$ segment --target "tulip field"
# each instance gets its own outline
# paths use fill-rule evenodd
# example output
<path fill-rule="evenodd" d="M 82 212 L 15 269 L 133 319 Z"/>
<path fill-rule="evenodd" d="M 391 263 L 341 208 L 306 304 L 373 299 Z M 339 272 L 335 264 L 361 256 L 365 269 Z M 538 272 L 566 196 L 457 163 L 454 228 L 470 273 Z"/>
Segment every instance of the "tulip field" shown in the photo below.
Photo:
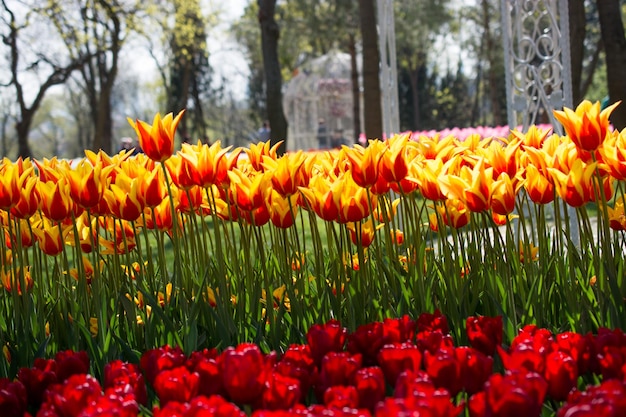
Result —
<path fill-rule="evenodd" d="M 0 161 L 1 283 L 0 308 L 0 415 L 5 416 L 312 416 L 626 416 L 626 334 L 625 238 L 626 132 L 612 130 L 608 117 L 617 104 L 602 110 L 599 103 L 583 102 L 576 108 L 554 112 L 566 135 L 554 134 L 550 126 L 531 126 L 525 133 L 515 129 L 501 136 L 406 133 L 332 150 L 277 154 L 278 145 L 263 142 L 240 148 L 185 143 L 175 152 L 176 127 L 184 114 L 156 115 L 152 123 L 129 119 L 143 152 L 107 153 L 87 151 L 80 161 L 17 159 Z"/>

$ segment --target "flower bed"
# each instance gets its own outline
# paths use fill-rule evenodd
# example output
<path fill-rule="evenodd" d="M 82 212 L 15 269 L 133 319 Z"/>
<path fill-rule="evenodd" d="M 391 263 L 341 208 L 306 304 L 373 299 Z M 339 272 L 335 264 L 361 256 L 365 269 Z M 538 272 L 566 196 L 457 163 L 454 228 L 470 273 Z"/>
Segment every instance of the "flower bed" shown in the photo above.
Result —
<path fill-rule="evenodd" d="M 28 411 L 43 417 L 86 417 L 107 415 L 129 417 L 152 412 L 153 417 L 196 416 L 268 416 L 373 416 L 424 415 L 441 417 L 467 415 L 474 417 L 540 416 L 542 412 L 560 416 L 622 416 L 626 411 L 626 352 L 626 335 L 620 330 L 601 329 L 596 335 L 567 332 L 555 334 L 532 325 L 524 326 L 508 348 L 502 345 L 502 317 L 468 317 L 465 325 L 470 346 L 457 346 L 450 335 L 446 318 L 437 312 L 421 314 L 415 321 L 406 316 L 362 325 L 351 333 L 337 321 L 312 326 L 306 334 L 307 344 L 292 345 L 282 354 L 263 354 L 256 344 L 244 343 L 219 353 L 212 348 L 185 355 L 180 348 L 164 347 L 145 352 L 137 365 L 116 360 L 105 365 L 101 383 L 89 374 L 89 359 L 85 352 L 61 351 L 51 360 L 38 359 L 33 367 L 20 369 L 15 381 L 0 379 L 0 414 L 6 417 L 24 417 Z"/>
<path fill-rule="evenodd" d="M 19 411 L 42 404 L 39 415 L 93 415 L 106 404 L 135 412 L 196 415 L 204 408 L 261 413 L 261 409 L 290 408 L 289 413 L 386 413 L 442 407 L 438 414 L 505 415 L 559 412 L 572 415 L 598 409 L 619 414 L 623 375 L 622 331 L 626 326 L 625 242 L 626 132 L 612 132 L 607 121 L 613 107 L 600 111 L 599 103 L 583 102 L 578 108 L 555 113 L 568 134 L 562 137 L 533 126 L 525 134 L 515 130 L 506 137 L 416 137 L 406 134 L 331 151 L 277 155 L 277 147 L 263 142 L 244 149 L 222 148 L 221 144 L 185 144 L 174 154 L 174 134 L 181 115 L 156 116 L 153 123 L 133 122 L 144 154 L 87 152 L 85 159 L 73 165 L 57 160 L 3 160 L 0 166 L 0 219 L 5 239 L 1 239 L 0 277 L 5 290 L 0 293 L 0 373 L 8 409 Z M 484 318 L 497 316 L 494 336 L 480 338 Z M 28 374 L 41 383 L 38 391 L 29 385 Z M 446 315 L 423 315 L 412 321 L 420 312 L 437 310 Z M 379 408 L 381 386 L 386 398 Z M 99 379 L 83 376 L 88 370 Z"/>

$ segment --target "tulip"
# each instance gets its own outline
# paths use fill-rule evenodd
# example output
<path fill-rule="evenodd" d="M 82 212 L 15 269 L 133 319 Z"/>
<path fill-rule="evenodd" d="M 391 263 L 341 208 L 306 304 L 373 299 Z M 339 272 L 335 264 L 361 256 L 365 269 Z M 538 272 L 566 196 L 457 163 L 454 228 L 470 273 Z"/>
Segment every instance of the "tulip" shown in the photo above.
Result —
<path fill-rule="evenodd" d="M 575 360 L 569 355 L 561 351 L 555 351 L 547 355 L 544 377 L 548 385 L 548 395 L 555 400 L 560 401 L 566 400 L 570 391 L 576 387 L 578 376 L 578 368 Z"/>
<path fill-rule="evenodd" d="M 573 164 L 570 171 L 566 173 L 554 168 L 548 168 L 549 171 L 553 178 L 556 190 L 559 196 L 569 205 L 573 207 L 579 207 L 586 203 L 594 200 L 593 183 L 593 178 L 595 174 L 596 167 L 596 163 L 586 164 L 578 158 Z"/>
<path fill-rule="evenodd" d="M 436 201 L 445 200 L 446 196 L 442 191 L 438 178 L 442 172 L 444 167 L 443 160 L 439 158 L 435 159 L 430 159 L 425 161 L 420 169 L 413 172 L 415 176 L 414 179 L 417 184 L 422 195 L 429 200 Z"/>
<path fill-rule="evenodd" d="M 347 336 L 347 329 L 341 326 L 337 320 L 330 320 L 326 323 L 321 325 L 317 324 L 312 325 L 307 332 L 306 336 L 307 342 L 310 348 L 311 354 L 316 364 L 320 365 L 323 357 L 330 352 L 339 352 L 343 351 Z"/>
<path fill-rule="evenodd" d="M 266 367 L 263 355 L 256 344 L 243 343 L 234 348 L 227 348 L 222 354 L 223 371 L 222 372 L 222 381 L 224 388 L 227 393 L 229 398 L 236 403 L 243 404 L 254 404 L 262 395 L 266 378 Z"/>
<path fill-rule="evenodd" d="M 37 211 L 39 207 L 39 195 L 37 191 L 37 185 L 38 181 L 37 177 L 29 176 L 23 183 L 19 191 L 19 198 L 17 202 L 9 211 L 12 215 L 21 219 L 27 219 L 33 216 Z"/>
<path fill-rule="evenodd" d="M 449 334 L 449 328 L 447 319 L 438 308 L 432 313 L 421 313 L 417 320 L 417 328 L 418 332 L 435 331 L 439 331 L 443 334 Z"/>
<path fill-rule="evenodd" d="M 373 365 L 377 364 L 377 355 L 380 349 L 385 344 L 384 333 L 384 325 L 380 322 L 373 322 L 359 326 L 355 331 L 348 335 L 347 350 L 351 353 L 361 353 L 364 365 Z"/>
<path fill-rule="evenodd" d="M 263 408 L 269 410 L 288 410 L 295 406 L 302 397 L 299 380 L 288 376 L 283 375 L 277 372 L 273 372 L 269 378 L 265 382 L 265 389 L 262 396 L 262 400 Z"/>
<path fill-rule="evenodd" d="M 466 332 L 471 346 L 486 355 L 493 356 L 496 350 L 496 346 L 502 345 L 503 327 L 502 316 L 491 317 L 481 316 L 471 316 L 466 319 Z"/>
<path fill-rule="evenodd" d="M 163 162 L 170 158 L 174 152 L 174 147 L 175 133 L 177 126 L 185 111 L 184 109 L 174 117 L 172 113 L 168 113 L 164 118 L 158 112 L 155 116 L 152 125 L 140 120 L 132 121 L 129 117 L 128 121 L 135 131 L 139 140 L 139 144 L 143 151 L 148 157 L 156 162 Z"/>
<path fill-rule="evenodd" d="M 147 405 L 147 392 L 143 374 L 140 371 L 138 365 L 124 362 L 120 360 L 114 360 L 104 365 L 103 388 L 106 391 L 110 389 L 126 389 L 130 387 L 136 401 L 140 404 Z"/>
<path fill-rule="evenodd" d="M 196 166 L 190 162 L 188 158 L 183 158 L 180 153 L 173 156 L 167 160 L 166 165 L 168 171 L 173 183 L 180 189 L 187 190 L 195 186 L 201 184 L 200 177 Z"/>
<path fill-rule="evenodd" d="M 455 348 L 450 349 L 440 349 L 433 354 L 428 351 L 424 351 L 424 365 L 426 371 L 436 388 L 445 388 L 452 396 L 456 396 L 463 388 L 463 384 L 461 364 L 457 358 L 455 352 Z"/>
<path fill-rule="evenodd" d="M 50 359 L 36 358 L 32 367 L 18 369 L 17 378 L 25 387 L 28 394 L 28 401 L 31 406 L 38 408 L 44 400 L 44 394 L 48 387 L 56 383 L 57 383 L 56 368 L 56 360 Z"/>
<path fill-rule="evenodd" d="M 27 179 L 30 178 L 34 168 L 31 167 L 22 172 L 17 164 L 14 164 L 4 158 L 0 167 L 0 209 L 8 211 L 13 207 L 18 204 L 21 196 L 21 191 Z"/>
<path fill-rule="evenodd" d="M 107 172 L 111 170 L 112 166 L 103 170 L 101 162 L 93 166 L 84 159 L 77 165 L 76 169 L 67 171 L 67 177 L 70 187 L 69 191 L 72 198 L 77 204 L 86 209 L 89 209 L 95 206 L 102 200 L 106 183 Z"/>
<path fill-rule="evenodd" d="M 293 195 L 287 198 L 283 197 L 281 194 L 274 190 L 271 190 L 269 201 L 270 215 L 270 219 L 275 227 L 286 229 L 292 226 L 298 213 L 298 206 L 296 205 L 299 195 Z"/>
<path fill-rule="evenodd" d="M 417 371 L 421 368 L 422 354 L 416 345 L 404 343 L 398 344 L 389 344 L 385 345 L 379 350 L 378 357 L 378 363 L 385 375 L 385 379 L 390 386 L 394 387 L 401 372 L 408 370 Z"/>
<path fill-rule="evenodd" d="M 308 345 L 290 345 L 283 356 L 275 367 L 275 371 L 281 374 L 298 380 L 301 395 L 299 401 L 304 402 L 311 386 L 313 383 L 313 378 L 316 366 L 312 357 L 310 349 Z"/>
<path fill-rule="evenodd" d="M 22 289 L 21 282 L 25 283 L 27 293 L 31 290 L 34 284 L 34 280 L 32 278 L 30 270 L 30 265 L 24 268 L 20 267 L 12 268 L 8 271 L 4 271 L 4 269 L 0 269 L 0 280 L 7 292 L 11 293 L 15 288 L 17 295 L 22 295 Z"/>
<path fill-rule="evenodd" d="M 366 149 L 359 145 L 355 145 L 351 148 L 344 147 L 344 154 L 350 164 L 352 176 L 356 184 L 364 188 L 370 188 L 377 182 L 379 174 L 379 163 L 381 158 L 384 153 L 384 146 L 383 142 L 377 141 L 372 141 L 370 145 Z"/>
<path fill-rule="evenodd" d="M 272 185 L 277 192 L 286 197 L 297 193 L 299 187 L 306 186 L 305 180 L 305 176 L 303 172 L 303 167 L 307 157 L 302 151 L 291 154 L 286 154 L 276 160 L 270 159 L 265 159 L 264 164 L 266 172 L 270 173 Z"/>
<path fill-rule="evenodd" d="M 523 185 L 528 194 L 529 198 L 536 204 L 547 204 L 553 201 L 555 196 L 553 181 L 550 175 L 545 175 L 541 172 L 533 165 L 529 165 L 525 171 L 526 178 L 523 182 Z"/>
<path fill-rule="evenodd" d="M 156 377 L 153 385 L 157 396 L 161 405 L 166 405 L 169 401 L 188 402 L 197 395 L 199 388 L 199 375 L 194 372 L 190 372 L 182 366 L 161 371 Z"/>
<path fill-rule="evenodd" d="M 576 147 L 589 152 L 595 151 L 605 140 L 610 124 L 609 119 L 610 115 L 620 102 L 614 103 L 603 110 L 601 110 L 600 102 L 591 103 L 589 100 L 583 100 L 574 111 L 566 107 L 561 111 L 553 111 L 555 117 L 563 126 L 568 137 L 575 143 Z"/>
<path fill-rule="evenodd" d="M 137 220 L 141 215 L 144 208 L 138 195 L 138 192 L 140 180 L 136 178 L 132 179 L 125 175 L 117 175 L 115 182 L 111 184 L 109 189 L 104 195 L 111 213 L 115 218 L 131 221 Z"/>
<path fill-rule="evenodd" d="M 158 206 L 163 201 L 167 194 L 163 170 L 155 169 L 151 171 L 146 171 L 146 173 L 140 177 L 137 196 L 142 205 L 152 208 Z"/>
<path fill-rule="evenodd" d="M 264 205 L 268 195 L 269 177 L 265 174 L 254 172 L 246 173 L 236 168 L 227 172 L 230 180 L 230 189 L 232 196 L 231 201 L 240 209 L 246 211 L 252 211 Z"/>
<path fill-rule="evenodd" d="M 362 366 L 362 358 L 360 354 L 353 355 L 348 352 L 329 352 L 323 357 L 320 367 L 319 375 L 314 385 L 316 397 L 319 401 L 323 401 L 325 392 L 329 387 L 341 385 L 348 385 L 352 384 L 356 373 Z"/>
<path fill-rule="evenodd" d="M 359 394 L 354 386 L 347 386 L 338 385 L 329 387 L 324 393 L 323 400 L 324 405 L 331 409 L 356 408 L 359 403 Z"/>
<path fill-rule="evenodd" d="M 44 227 L 32 229 L 38 241 L 40 250 L 48 256 L 54 256 L 58 255 L 63 251 L 64 243 L 64 239 L 58 226 L 50 224 L 50 223 L 46 221 L 41 225 Z"/>
<path fill-rule="evenodd" d="M 462 346 L 454 349 L 454 352 L 459 365 L 463 389 L 468 395 L 472 395 L 483 390 L 484 384 L 489 378 L 493 371 L 493 358 L 482 353 L 474 348 Z"/>
<path fill-rule="evenodd" d="M 473 405 L 472 402 L 476 402 L 476 396 L 472 397 L 470 401 L 470 412 L 471 416 L 486 415 L 497 417 L 538 417 L 541 413 L 543 403 L 547 389 L 547 384 L 543 378 L 536 373 L 516 372 L 507 371 L 505 375 L 495 374 L 491 376 L 485 385 L 484 404 L 485 412 L 480 414 L 472 412 Z"/>
<path fill-rule="evenodd" d="M 43 403 L 41 409 L 53 409 L 57 413 L 54 415 L 71 416 L 78 416 L 92 403 L 96 402 L 102 395 L 102 389 L 99 383 L 93 376 L 86 374 L 76 374 L 68 378 L 64 383 L 53 386 L 48 390 Z"/>
<path fill-rule="evenodd" d="M 56 374 L 59 382 L 65 381 L 75 375 L 86 375 L 89 371 L 90 361 L 86 351 L 80 351 L 76 352 L 69 350 L 57 352 L 54 358 L 56 365 Z"/>
<path fill-rule="evenodd" d="M 507 215 L 513 212 L 515 208 L 516 196 L 516 187 L 511 179 L 505 171 L 491 184 L 490 199 L 490 205 L 493 212 L 502 215 Z"/>
<path fill-rule="evenodd" d="M 174 347 L 164 346 L 163 348 L 151 349 L 144 352 L 140 359 L 140 367 L 144 374 L 148 383 L 153 385 L 156 378 L 159 374 L 165 370 L 172 369 L 183 365 L 186 359 L 184 354 L 179 347 Z"/>
<path fill-rule="evenodd" d="M 263 172 L 265 168 L 263 162 L 266 158 L 274 160 L 278 159 L 278 148 L 281 146 L 282 142 L 279 142 L 271 146 L 271 142 L 268 141 L 255 143 L 250 144 L 249 148 L 243 150 L 248 157 L 248 160 L 254 170 L 259 172 Z"/>
<path fill-rule="evenodd" d="M 40 196 L 40 209 L 47 218 L 55 222 L 60 222 L 65 220 L 70 217 L 73 211 L 73 201 L 70 195 L 70 187 L 65 178 L 60 178 L 57 183 L 49 182 L 39 182 L 37 185 L 37 190 Z"/>
<path fill-rule="evenodd" d="M 385 396 L 386 388 L 384 375 L 381 367 L 368 367 L 359 369 L 356 373 L 354 379 L 354 385 L 358 394 L 358 406 L 373 411 L 378 402 L 383 400 Z"/>

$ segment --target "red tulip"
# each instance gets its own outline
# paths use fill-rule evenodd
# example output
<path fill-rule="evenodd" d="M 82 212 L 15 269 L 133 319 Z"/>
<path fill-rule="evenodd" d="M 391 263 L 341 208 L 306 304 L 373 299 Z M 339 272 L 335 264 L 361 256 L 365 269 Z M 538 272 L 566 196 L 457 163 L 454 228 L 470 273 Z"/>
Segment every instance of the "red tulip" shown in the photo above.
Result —
<path fill-rule="evenodd" d="M 470 345 L 486 355 L 493 356 L 496 350 L 496 346 L 501 345 L 502 339 L 503 327 L 502 316 L 491 317 L 479 316 L 473 316 L 466 319 L 466 330 Z"/>
<path fill-rule="evenodd" d="M 215 395 L 226 395 L 222 382 L 222 377 L 220 359 L 215 349 L 205 349 L 200 352 L 193 352 L 187 361 L 186 366 L 189 370 L 198 374 L 200 379 L 198 394 L 208 397 Z"/>
<path fill-rule="evenodd" d="M 577 364 L 571 356 L 561 351 L 555 351 L 546 356 L 546 365 L 544 377 L 548 384 L 548 395 L 555 400 L 560 401 L 566 400 L 569 393 L 576 385 L 578 377 L 578 371 Z"/>
<path fill-rule="evenodd" d="M 358 394 L 358 406 L 373 411 L 378 402 L 384 399 L 386 390 L 385 379 L 381 367 L 374 367 L 361 368 L 357 371 L 354 378 L 354 385 Z"/>
<path fill-rule="evenodd" d="M 265 389 L 262 396 L 262 404 L 264 409 L 271 410 L 277 410 L 279 409 L 286 410 L 296 405 L 302 396 L 301 393 L 299 380 L 291 377 L 282 375 L 278 372 L 274 372 L 265 380 Z"/>
<path fill-rule="evenodd" d="M 234 348 L 232 347 L 226 349 L 221 355 L 223 368 L 222 373 L 222 383 L 230 399 L 234 402 L 240 404 L 254 404 L 262 395 L 266 378 L 266 368 L 263 355 L 257 345 L 249 343 L 243 343 Z"/>
<path fill-rule="evenodd" d="M 342 409 L 346 407 L 351 408 L 357 408 L 359 401 L 359 396 L 355 386 L 348 386 L 338 385 L 327 388 L 324 394 L 324 403 L 327 407 L 337 409 Z"/>
<path fill-rule="evenodd" d="M 188 403 L 169 402 L 164 408 L 153 410 L 153 417 L 178 417 L 182 416 L 189 417 L 202 417 L 206 416 L 219 417 L 244 417 L 247 415 L 234 404 L 227 401 L 219 395 L 215 395 L 210 397 L 200 396 L 193 399 Z"/>
<path fill-rule="evenodd" d="M 359 326 L 355 331 L 348 336 L 347 350 L 351 353 L 362 353 L 364 365 L 368 366 L 377 364 L 377 354 L 385 342 L 384 333 L 384 325 L 380 322 L 374 322 Z"/>
<path fill-rule="evenodd" d="M 457 347 L 455 350 L 456 357 L 459 362 L 461 370 L 461 377 L 464 390 L 467 394 L 472 395 L 482 390 L 485 382 L 489 379 L 493 370 L 493 358 L 484 354 L 476 349 L 469 347 Z"/>
<path fill-rule="evenodd" d="M 89 372 L 90 362 L 87 353 L 84 351 L 75 352 L 71 350 L 59 351 L 55 356 L 56 366 L 56 373 L 58 381 L 62 382 L 73 375 L 87 374 Z"/>
<path fill-rule="evenodd" d="M 34 366 L 31 368 L 22 368 L 18 371 L 17 378 L 19 381 L 23 383 L 28 393 L 28 401 L 30 405 L 37 407 L 43 402 L 45 390 L 49 387 L 57 382 L 56 367 L 56 361 L 49 359 L 36 358 L 34 362 Z"/>
<path fill-rule="evenodd" d="M 127 386 L 131 387 L 134 398 L 138 403 L 145 405 L 147 404 L 147 393 L 143 375 L 141 374 L 137 365 L 123 362 L 120 360 L 114 360 L 114 361 L 107 363 L 104 368 L 103 388 L 106 390 L 112 388 L 124 388 Z"/>
<path fill-rule="evenodd" d="M 142 356 L 140 360 L 140 366 L 149 384 L 153 385 L 157 375 L 164 370 L 171 369 L 184 365 L 186 359 L 184 354 L 179 347 L 173 347 L 165 346 L 160 348 L 148 350 Z"/>
<path fill-rule="evenodd" d="M 136 417 L 139 412 L 139 407 L 132 392 L 125 393 L 111 392 L 107 392 L 85 407 L 80 413 L 80 417 Z"/>
<path fill-rule="evenodd" d="M 0 415 L 8 417 L 24 417 L 27 409 L 27 392 L 25 386 L 19 381 L 12 381 L 7 378 L 0 378 Z"/>
<path fill-rule="evenodd" d="M 507 371 L 505 375 L 497 374 L 492 375 L 485 385 L 485 415 L 496 417 L 538 417 L 541 413 L 543 403 L 547 389 L 547 383 L 539 374 L 531 372 L 529 373 L 521 371 Z M 470 399 L 470 409 L 472 408 Z"/>
<path fill-rule="evenodd" d="M 47 409 L 57 413 L 52 415 L 69 416 L 73 417 L 77 416 L 90 404 L 102 396 L 102 390 L 100 385 L 96 379 L 92 376 L 87 374 L 76 374 L 71 376 L 63 383 L 52 386 L 47 392 L 45 401 L 42 405 L 42 409 Z"/>
<path fill-rule="evenodd" d="M 362 366 L 362 358 L 360 354 L 353 355 L 348 352 L 329 352 L 322 361 L 319 375 L 315 384 L 315 389 L 316 397 L 321 401 L 323 400 L 325 391 L 329 387 L 337 385 L 348 385 L 352 384 L 356 373 Z"/>
<path fill-rule="evenodd" d="M 461 372 L 461 366 L 455 355 L 455 348 L 450 349 L 441 349 L 432 355 L 429 351 L 424 352 L 424 363 L 426 371 L 437 388 L 445 388 L 452 396 L 456 396 L 460 392 L 463 387 L 463 382 Z"/>
<path fill-rule="evenodd" d="M 300 401 L 304 402 L 307 394 L 313 383 L 313 376 L 315 368 L 315 364 L 311 355 L 310 350 L 308 345 L 291 345 L 280 360 L 275 366 L 275 371 L 285 376 L 296 378 L 300 383 L 301 396 Z"/>
<path fill-rule="evenodd" d="M 559 409 L 556 415 L 558 417 L 593 417 L 597 416 L 616 417 L 620 417 L 626 415 L 626 386 L 624 382 L 616 380 L 603 381 L 599 386 L 588 387 L 584 392 L 574 391 L 569 395 L 566 403 Z"/>
<path fill-rule="evenodd" d="M 417 371 L 421 368 L 422 358 L 422 354 L 418 347 L 414 345 L 406 343 L 400 344 L 389 344 L 382 347 L 379 352 L 378 357 L 378 362 L 385 376 L 386 381 L 390 386 L 394 387 L 396 383 L 397 379 L 401 372 L 408 370 Z"/>
<path fill-rule="evenodd" d="M 449 328 L 447 319 L 438 309 L 431 313 L 423 313 L 418 317 L 417 322 L 417 328 L 418 332 L 440 330 L 444 334 L 449 334 Z"/>
<path fill-rule="evenodd" d="M 383 320 L 384 339 L 386 344 L 409 342 L 413 342 L 415 337 L 417 322 L 411 319 L 407 314 L 400 318 L 387 318 Z"/>
<path fill-rule="evenodd" d="M 394 398 L 405 398 L 418 396 L 422 393 L 428 392 L 434 390 L 434 386 L 428 374 L 423 370 L 414 371 L 410 370 L 406 370 L 401 372 L 396 381 L 394 392 Z"/>
<path fill-rule="evenodd" d="M 171 401 L 188 402 L 198 394 L 200 379 L 198 373 L 190 372 L 183 366 L 161 371 L 156 377 L 154 383 L 154 389 L 160 401 L 160 404 L 164 405 Z"/>
<path fill-rule="evenodd" d="M 312 356 L 316 364 L 320 365 L 323 357 L 329 352 L 339 352 L 343 351 L 347 335 L 347 329 L 341 326 L 338 320 L 330 320 L 325 325 L 315 324 L 310 327 L 306 335 L 307 342 L 310 348 Z"/>

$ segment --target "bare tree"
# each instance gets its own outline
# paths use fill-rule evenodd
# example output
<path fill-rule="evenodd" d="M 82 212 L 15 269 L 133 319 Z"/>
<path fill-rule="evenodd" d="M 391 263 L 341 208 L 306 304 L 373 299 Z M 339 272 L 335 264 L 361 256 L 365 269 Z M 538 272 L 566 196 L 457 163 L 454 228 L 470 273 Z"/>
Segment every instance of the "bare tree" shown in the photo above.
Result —
<path fill-rule="evenodd" d="M 275 18 L 275 12 L 276 0 L 257 0 L 259 8 L 258 15 L 258 19 L 261 30 L 261 38 L 263 57 L 263 65 L 265 76 L 265 83 L 267 102 L 267 111 L 271 129 L 270 138 L 270 143 L 275 144 L 282 140 L 285 140 L 278 151 L 282 153 L 286 150 L 287 136 L 287 121 L 283 110 L 282 99 L 282 77 L 278 55 L 278 45 L 280 30 Z"/>
<path fill-rule="evenodd" d="M 112 94 L 118 71 L 118 65 L 120 52 L 126 38 L 133 27 L 141 5 L 131 5 L 115 0 L 55 0 L 40 10 L 47 15 L 63 38 L 66 47 L 72 57 L 79 56 L 90 57 L 80 68 L 83 90 L 89 101 L 89 111 L 94 128 L 94 134 L 90 148 L 95 150 L 100 149 L 111 153 L 113 130 L 112 103 Z M 76 10 L 78 13 L 62 13 L 61 10 Z"/>
<path fill-rule="evenodd" d="M 20 36 L 21 32 L 30 26 L 31 12 L 27 13 L 22 22 L 18 22 L 15 11 L 10 8 L 6 1 L 2 0 L 3 12 L 0 17 L 3 28 L 2 39 L 3 43 L 8 49 L 8 58 L 10 69 L 10 80 L 3 85 L 7 86 L 13 86 L 18 107 L 16 126 L 18 145 L 18 156 L 24 158 L 33 156 L 28 139 L 34 116 L 50 88 L 56 85 L 65 83 L 72 72 L 80 68 L 89 58 L 83 55 L 73 56 L 64 63 L 60 63 L 54 60 L 52 54 L 46 55 L 42 52 L 35 52 L 33 60 L 24 68 L 21 63 L 22 55 Z M 39 86 L 34 88 L 34 97 L 29 105 L 27 102 L 27 95 L 25 91 L 25 84 L 21 81 L 22 69 L 33 71 L 41 71 L 45 67 L 46 74 Z M 29 89 L 33 89 L 32 82 L 29 82 Z"/>

